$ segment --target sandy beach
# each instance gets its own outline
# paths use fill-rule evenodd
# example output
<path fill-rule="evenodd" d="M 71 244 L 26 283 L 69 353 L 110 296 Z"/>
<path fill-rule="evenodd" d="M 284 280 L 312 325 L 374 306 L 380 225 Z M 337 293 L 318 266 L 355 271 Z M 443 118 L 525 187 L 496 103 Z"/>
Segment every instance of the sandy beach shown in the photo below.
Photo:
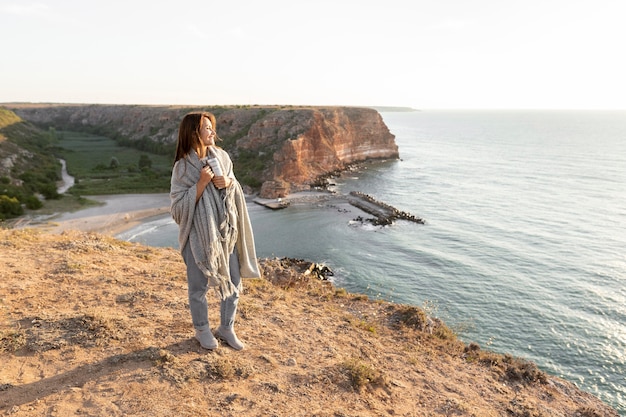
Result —
<path fill-rule="evenodd" d="M 168 193 L 159 193 L 157 194 L 137 194 L 90 196 L 89 199 L 101 202 L 102 205 L 72 212 L 62 213 L 46 216 L 35 216 L 31 218 L 26 218 L 17 224 L 17 227 L 36 227 L 52 233 L 61 233 L 65 231 L 74 230 L 85 232 L 96 232 L 107 235 L 113 236 L 138 225 L 142 222 L 158 216 L 169 215 L 170 200 Z"/>

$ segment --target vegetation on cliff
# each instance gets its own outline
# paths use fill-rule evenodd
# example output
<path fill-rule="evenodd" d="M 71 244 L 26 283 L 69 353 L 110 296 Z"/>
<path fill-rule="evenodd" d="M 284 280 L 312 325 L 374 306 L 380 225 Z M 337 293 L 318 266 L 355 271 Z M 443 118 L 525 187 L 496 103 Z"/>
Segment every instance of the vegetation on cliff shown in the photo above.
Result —
<path fill-rule="evenodd" d="M 60 166 L 48 148 L 53 142 L 50 134 L 39 129 L 23 120 L 10 110 L 0 107 L 0 221 L 23 214 L 24 208 L 37 209 L 42 206 L 41 198 L 50 199 L 59 198 L 56 185 L 56 181 L 60 179 Z"/>
<path fill-rule="evenodd" d="M 58 130 L 50 125 L 44 130 L 21 118 L 8 109 L 0 108 L 0 221 L 22 216 L 26 210 L 38 210 L 47 206 L 61 207 L 80 206 L 87 203 L 81 196 L 109 194 L 169 192 L 172 157 L 153 153 L 135 148 L 122 146 L 111 138 L 83 133 Z M 76 181 L 68 196 L 58 195 L 58 182 L 62 179 L 59 159 L 66 160 L 69 173 L 75 177 Z"/>
<path fill-rule="evenodd" d="M 573 384 L 541 372 L 533 363 L 481 349 L 478 345 L 461 343 L 450 328 L 420 308 L 371 300 L 360 294 L 351 294 L 321 279 L 309 261 L 289 259 L 261 259 L 262 279 L 244 280 L 244 291 L 239 306 L 237 330 L 247 348 L 240 352 L 221 345 L 216 351 L 204 351 L 194 339 L 188 311 L 184 262 L 176 249 L 147 247 L 96 234 L 69 232 L 57 235 L 28 230 L 0 230 L 2 261 L 0 275 L 0 413 L 16 417 L 39 415 L 175 416 L 317 416 L 321 417 L 398 415 L 403 416 L 548 417 L 618 417 L 616 412 L 593 396 L 576 388 Z M 210 321 L 218 324 L 218 296 L 210 298 Z"/>

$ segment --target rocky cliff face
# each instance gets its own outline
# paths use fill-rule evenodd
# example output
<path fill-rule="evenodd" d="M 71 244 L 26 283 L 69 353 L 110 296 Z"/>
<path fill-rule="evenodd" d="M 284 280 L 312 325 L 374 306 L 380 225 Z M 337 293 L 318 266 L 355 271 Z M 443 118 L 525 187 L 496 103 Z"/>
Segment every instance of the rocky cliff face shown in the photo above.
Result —
<path fill-rule="evenodd" d="M 261 185 L 260 196 L 267 198 L 281 197 L 291 192 L 307 189 L 319 179 L 328 173 L 344 169 L 350 164 L 370 159 L 387 158 L 398 158 L 399 154 L 395 139 L 376 110 L 368 108 L 340 107 L 213 107 L 89 105 L 15 105 L 10 108 L 21 117 L 44 128 L 50 127 L 69 130 L 85 130 L 132 140 L 148 140 L 166 145 L 176 142 L 178 125 L 184 114 L 190 111 L 208 110 L 217 116 L 217 132 L 224 139 L 223 147 L 230 152 L 235 162 L 238 177 L 246 177 Z M 242 162 L 246 158 L 264 162 L 253 167 Z"/>
<path fill-rule="evenodd" d="M 289 192 L 307 188 L 320 177 L 330 172 L 344 169 L 349 164 L 374 158 L 398 158 L 399 154 L 394 135 L 390 133 L 379 113 L 371 108 L 327 108 L 275 111 L 252 125 L 247 135 L 237 141 L 237 146 L 244 149 L 252 149 L 261 152 L 266 148 L 279 147 L 273 151 L 273 163 L 269 168 L 269 175 L 265 175 L 261 195 L 267 197 L 279 197 Z"/>

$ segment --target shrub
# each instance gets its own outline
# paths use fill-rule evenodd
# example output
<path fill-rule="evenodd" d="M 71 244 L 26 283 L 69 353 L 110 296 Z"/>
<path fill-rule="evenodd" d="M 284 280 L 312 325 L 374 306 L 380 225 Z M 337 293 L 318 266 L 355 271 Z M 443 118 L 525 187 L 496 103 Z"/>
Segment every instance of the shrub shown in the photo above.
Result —
<path fill-rule="evenodd" d="M 139 159 L 138 164 L 139 169 L 141 170 L 150 169 L 152 166 L 152 161 L 147 154 L 142 154 Z"/>
<path fill-rule="evenodd" d="M 4 333 L 0 334 L 0 352 L 14 352 L 20 349 L 26 345 L 26 337 L 24 333 L 20 331 L 11 331 Z"/>
<path fill-rule="evenodd" d="M 506 366 L 505 374 L 508 380 L 514 382 L 530 383 L 534 382 L 547 383 L 547 375 L 538 368 L 536 364 L 521 358 L 516 358 L 509 355 L 504 355 L 504 362 Z"/>
<path fill-rule="evenodd" d="M 9 197 L 6 195 L 0 195 L 0 219 L 4 220 L 5 219 L 22 215 L 24 211 L 20 202 L 17 198 L 13 197 Z"/>
<path fill-rule="evenodd" d="M 359 391 L 367 385 L 370 384 L 385 385 L 383 376 L 380 372 L 356 358 L 352 358 L 342 363 L 342 368 L 347 375 L 352 386 L 355 390 Z"/>
<path fill-rule="evenodd" d="M 394 316 L 398 321 L 409 327 L 413 328 L 417 330 L 424 331 L 428 323 L 428 317 L 426 313 L 421 309 L 417 307 L 411 306 L 400 306 L 395 313 Z"/>
<path fill-rule="evenodd" d="M 43 184 L 40 184 L 38 188 L 39 188 L 38 191 L 47 199 L 59 199 L 60 195 L 57 190 L 56 185 L 55 185 L 51 183 L 47 183 Z"/>
<path fill-rule="evenodd" d="M 208 367 L 210 376 L 215 379 L 230 379 L 234 377 L 235 373 L 235 369 L 232 363 L 228 359 L 222 358 L 217 358 L 211 362 Z"/>
<path fill-rule="evenodd" d="M 39 209 L 43 207 L 43 203 L 37 197 L 33 196 L 28 196 L 25 200 L 26 207 L 30 210 L 35 210 Z"/>

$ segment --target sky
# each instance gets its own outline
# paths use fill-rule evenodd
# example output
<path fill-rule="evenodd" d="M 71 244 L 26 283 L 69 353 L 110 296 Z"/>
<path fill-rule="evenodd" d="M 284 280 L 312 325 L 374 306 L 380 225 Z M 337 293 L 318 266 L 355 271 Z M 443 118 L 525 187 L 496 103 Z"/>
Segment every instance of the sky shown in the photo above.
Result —
<path fill-rule="evenodd" d="M 401 106 L 419 109 L 626 109 L 625 1 L 621 0 L 269 0 L 149 0 L 99 1 L 69 0 L 0 0 L 0 102 L 51 102 L 62 103 L 224 105 L 320 105 Z"/>

